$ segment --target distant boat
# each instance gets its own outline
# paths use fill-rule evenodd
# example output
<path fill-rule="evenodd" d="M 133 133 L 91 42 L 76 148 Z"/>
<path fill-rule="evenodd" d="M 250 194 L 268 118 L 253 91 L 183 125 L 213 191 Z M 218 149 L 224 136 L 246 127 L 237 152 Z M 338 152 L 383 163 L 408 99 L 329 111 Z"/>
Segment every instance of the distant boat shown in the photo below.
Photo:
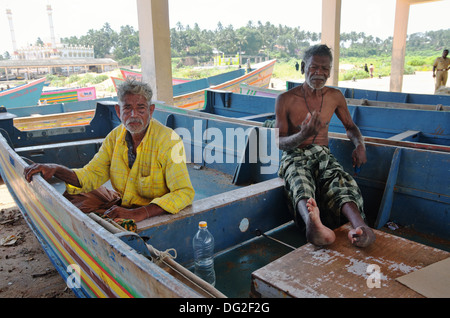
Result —
<path fill-rule="evenodd" d="M 276 60 L 270 60 L 270 61 L 256 65 L 255 64 L 256 69 L 240 77 L 223 83 L 218 85 L 210 86 L 209 89 L 221 90 L 238 93 L 240 89 L 240 84 L 244 83 L 250 85 L 263 88 L 267 88 L 269 86 Z M 174 106 L 189 109 L 204 109 L 206 104 L 206 88 L 190 93 L 174 97 Z"/>
<path fill-rule="evenodd" d="M 0 92 L 0 106 L 4 106 L 8 109 L 27 106 L 37 105 L 43 89 L 45 81 L 45 77 L 26 84 L 11 88 Z"/>
<path fill-rule="evenodd" d="M 129 78 L 134 78 L 138 80 L 141 80 L 142 78 L 142 73 L 139 71 L 124 68 L 120 68 L 120 71 L 124 79 Z M 173 78 L 172 81 L 173 85 L 175 85 L 185 83 L 191 81 L 192 81 L 192 79 L 180 78 Z"/>
<path fill-rule="evenodd" d="M 43 91 L 41 95 L 39 100 L 41 104 L 50 104 L 72 102 L 81 101 L 92 100 L 96 99 L 96 87 L 85 87 L 87 88 L 59 89 L 55 90 Z"/>
<path fill-rule="evenodd" d="M 247 73 L 246 73 L 244 69 L 240 69 L 230 72 L 197 80 L 195 80 L 179 84 L 174 84 L 173 102 L 173 106 L 188 109 L 204 109 L 206 104 L 205 95 L 207 89 L 223 90 L 238 93 L 240 90 L 240 84 L 244 83 L 250 85 L 257 87 L 266 88 L 269 86 L 274 66 L 277 60 L 272 60 L 254 65 L 255 69 Z M 115 77 L 111 77 L 115 87 L 117 87 L 123 79 Z M 133 76 L 138 79 L 140 79 L 138 72 L 134 72 L 133 75 L 129 74 L 126 76 Z"/>

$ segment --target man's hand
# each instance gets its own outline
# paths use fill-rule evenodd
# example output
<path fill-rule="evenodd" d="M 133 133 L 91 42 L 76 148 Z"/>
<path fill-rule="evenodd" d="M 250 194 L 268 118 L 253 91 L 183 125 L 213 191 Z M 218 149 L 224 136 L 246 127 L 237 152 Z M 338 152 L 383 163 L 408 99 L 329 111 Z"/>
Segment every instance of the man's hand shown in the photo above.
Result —
<path fill-rule="evenodd" d="M 314 111 L 311 115 L 309 112 L 307 116 L 300 126 L 300 132 L 302 135 L 304 139 L 306 139 L 312 136 L 316 136 L 323 125 L 319 117 L 319 113 L 318 113 Z"/>
<path fill-rule="evenodd" d="M 353 168 L 358 167 L 360 167 L 367 162 L 366 154 L 366 150 L 364 145 L 358 145 L 354 150 L 352 153 Z"/>
<path fill-rule="evenodd" d="M 146 210 L 140 211 L 142 209 L 128 209 L 115 205 L 111 207 L 111 208 L 104 212 L 104 215 L 109 217 L 110 218 L 115 218 L 132 219 L 136 221 L 137 222 L 142 220 L 146 218 L 147 217 L 145 211 Z"/>
<path fill-rule="evenodd" d="M 138 222 L 148 218 L 162 214 L 165 212 L 162 208 L 154 204 L 150 204 L 150 205 L 137 208 L 132 208 L 130 209 L 118 206 L 113 206 L 103 214 L 111 218 L 117 218 L 132 219 L 136 222 Z"/>
<path fill-rule="evenodd" d="M 46 180 L 50 179 L 55 175 L 57 166 L 53 164 L 37 164 L 35 163 L 30 165 L 24 169 L 24 175 L 25 179 L 29 182 L 31 182 L 33 174 L 41 173 L 43 178 Z"/>
<path fill-rule="evenodd" d="M 32 179 L 32 176 L 38 173 L 41 173 L 43 178 L 48 181 L 53 177 L 55 177 L 63 181 L 76 187 L 81 187 L 77 176 L 74 171 L 64 166 L 56 164 L 39 164 L 33 163 L 24 169 L 24 178 L 30 183 Z"/>

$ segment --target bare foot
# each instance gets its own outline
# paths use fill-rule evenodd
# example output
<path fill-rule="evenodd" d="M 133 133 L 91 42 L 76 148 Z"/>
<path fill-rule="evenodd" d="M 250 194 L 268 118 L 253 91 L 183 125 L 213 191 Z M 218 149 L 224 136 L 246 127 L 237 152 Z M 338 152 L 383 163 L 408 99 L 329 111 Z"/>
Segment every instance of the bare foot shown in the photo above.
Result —
<path fill-rule="evenodd" d="M 317 246 L 321 246 L 328 245 L 332 244 L 336 238 L 335 234 L 332 230 L 327 227 L 323 225 L 320 219 L 320 212 L 316 202 L 312 197 L 307 201 L 306 205 L 309 212 L 309 219 L 307 223 L 306 233 L 307 239 L 309 242 Z"/>
<path fill-rule="evenodd" d="M 348 237 L 351 243 L 356 246 L 361 247 L 366 247 L 370 245 L 374 242 L 376 237 L 375 236 L 374 232 L 369 227 L 365 226 L 360 226 L 355 229 L 350 230 L 348 234 Z"/>

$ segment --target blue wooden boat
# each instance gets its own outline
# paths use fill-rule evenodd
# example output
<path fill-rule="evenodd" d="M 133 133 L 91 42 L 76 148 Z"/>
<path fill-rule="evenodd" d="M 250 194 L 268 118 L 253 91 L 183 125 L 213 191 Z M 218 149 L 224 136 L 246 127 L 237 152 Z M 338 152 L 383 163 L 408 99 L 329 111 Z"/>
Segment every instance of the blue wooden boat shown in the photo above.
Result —
<path fill-rule="evenodd" d="M 276 60 L 272 60 L 254 65 L 253 69 L 247 73 L 244 69 L 240 69 L 226 73 L 217 75 L 202 79 L 196 80 L 174 85 L 173 90 L 173 106 L 189 109 L 204 109 L 206 101 L 205 98 L 207 89 L 213 89 L 234 92 L 239 92 L 239 85 L 243 83 L 258 87 L 267 87 L 269 86 Z M 116 86 L 124 79 L 112 78 L 115 86 Z"/>
<path fill-rule="evenodd" d="M 355 122 L 359 127 L 366 140 L 374 142 L 395 145 L 399 141 L 404 141 L 403 145 L 414 148 L 431 149 L 442 151 L 450 151 L 450 137 L 448 132 L 450 120 L 450 112 L 441 111 L 349 105 L 349 109 Z M 97 101 L 76 102 L 64 104 L 46 105 L 38 107 L 31 107 L 17 108 L 12 111 L 18 116 L 14 121 L 16 127 L 22 131 L 56 127 L 68 127 L 88 124 L 94 115 L 93 107 Z M 206 106 L 200 112 L 249 121 L 256 125 L 275 119 L 275 99 L 271 97 L 266 97 L 238 94 L 220 91 L 208 90 L 206 97 Z M 330 123 L 330 134 L 336 137 L 344 136 L 345 131 L 340 121 L 334 115 Z M 160 104 L 158 107 L 171 109 L 173 107 Z M 107 98 L 102 100 L 116 101 L 116 98 Z"/>
<path fill-rule="evenodd" d="M 365 95 L 359 92 L 357 96 L 366 98 L 353 98 L 355 94 L 348 92 L 353 89 L 336 87 L 341 90 L 346 98 L 348 104 L 352 105 L 371 106 L 389 108 L 398 108 L 443 111 L 450 111 L 450 106 L 441 104 L 438 102 L 447 102 L 447 98 L 443 95 L 437 98 L 434 98 L 435 95 L 419 95 L 424 98 L 404 98 L 404 100 L 411 100 L 424 102 L 427 104 L 420 104 L 409 102 L 399 102 L 397 98 L 391 98 L 395 101 L 390 101 L 390 99 L 385 97 L 385 96 L 389 96 L 390 92 L 369 91 L 373 94 L 369 94 L 367 90 Z M 280 94 L 284 92 L 283 90 L 279 90 L 257 87 L 245 84 L 241 84 L 239 93 L 241 94 L 253 96 L 270 97 L 275 98 Z M 383 100 L 372 100 L 367 98 L 373 95 L 377 96 L 377 95 L 384 96 Z M 399 93 L 392 93 L 394 97 Z M 296 86 L 291 85 L 287 85 L 292 88 Z M 437 102 L 437 104 L 433 104 L 433 102 Z"/>
<path fill-rule="evenodd" d="M 411 109 L 407 109 L 349 105 L 349 110 L 355 123 L 360 129 L 364 137 L 385 139 L 390 143 L 401 140 L 411 142 L 411 146 L 420 144 L 429 149 L 438 149 L 442 151 L 448 151 L 450 144 L 450 112 Z M 203 112 L 229 117 L 261 122 L 275 119 L 275 99 L 271 97 L 256 96 L 213 91 L 208 91 L 207 104 Z M 329 126 L 331 133 L 345 133 L 344 126 L 334 114 Z"/>
<path fill-rule="evenodd" d="M 122 76 L 123 79 L 131 78 L 139 80 L 142 80 L 142 73 L 139 71 L 133 69 L 121 68 L 120 67 L 120 72 Z M 192 81 L 192 79 L 180 78 L 172 78 L 172 82 L 174 86 L 175 85 Z"/>
<path fill-rule="evenodd" d="M 391 92 L 370 90 L 350 88 L 336 87 L 340 90 L 346 98 L 355 99 L 359 99 L 373 101 L 378 101 L 394 103 L 417 104 L 433 105 L 435 107 L 439 105 L 450 106 L 450 95 L 428 94 L 403 93 L 399 92 Z M 287 81 L 287 89 L 293 88 L 302 84 L 301 82 Z"/>
<path fill-rule="evenodd" d="M 79 167 L 87 163 L 96 152 L 106 134 L 120 123 L 110 102 L 98 103 L 93 120 L 86 126 L 54 128 L 23 132 L 14 127 L 13 116 L 8 113 L 0 113 L 0 174 L 27 221 L 62 277 L 69 282 L 74 276 L 74 268 L 79 269 L 79 279 L 69 285 L 78 297 L 249 297 L 273 297 L 280 286 L 271 288 L 272 294 L 262 287 L 261 270 L 305 247 L 310 248 L 303 235 L 293 225 L 284 193 L 283 182 L 277 176 L 280 153 L 274 144 L 274 130 L 211 114 L 170 107 L 158 107 L 153 117 L 176 131 L 184 140 L 190 176 L 196 191 L 194 203 L 176 215 L 164 215 L 139 222 L 137 233 L 125 232 L 81 212 L 61 195 L 64 187 L 56 181 L 48 183 L 38 175 L 28 184 L 23 177 L 23 170 L 29 161 L 60 163 L 70 167 Z M 449 153 L 392 146 L 367 142 L 368 162 L 355 178 L 361 187 L 365 202 L 365 210 L 370 225 L 380 230 L 379 236 L 373 248 L 352 256 L 366 262 L 372 260 L 377 250 L 384 250 L 383 243 L 387 240 L 398 247 L 398 255 L 402 254 L 402 244 L 384 227 L 387 221 L 396 222 L 403 230 L 397 233 L 435 248 L 430 249 L 436 257 L 425 257 L 425 262 L 410 261 L 412 270 L 416 270 L 449 256 L 450 224 L 450 188 Z M 205 285 L 191 274 L 193 259 L 191 242 L 200 220 L 205 220 L 216 241 L 215 267 L 217 279 L 216 287 Z M 331 138 L 329 147 L 347 171 L 352 171 L 351 158 L 352 144 L 344 138 Z M 421 297 L 417 292 L 401 286 L 395 278 L 405 273 L 391 270 L 383 284 L 402 289 L 410 297 Z M 368 297 L 388 297 L 384 293 L 389 288 L 366 288 L 359 291 Z M 157 251 L 173 253 L 171 249 L 177 250 L 175 260 Z M 395 257 L 390 266 L 399 268 L 403 261 Z M 325 254 L 334 247 L 319 250 Z M 295 282 L 297 277 L 291 276 L 290 281 Z M 416 260 L 424 253 L 419 251 Z"/>
<path fill-rule="evenodd" d="M 196 91 L 208 89 L 211 86 L 215 86 L 223 83 L 228 81 L 236 79 L 245 75 L 246 71 L 243 69 L 237 69 L 232 71 L 204 78 L 193 80 L 183 80 L 176 78 L 172 78 L 173 88 L 173 96 L 176 97 L 182 95 L 188 94 Z M 122 78 L 115 77 L 111 77 L 116 91 L 119 85 L 127 78 L 133 78 L 138 80 L 142 80 L 142 74 L 136 71 L 132 72 L 128 70 L 121 69 L 122 74 Z"/>
<path fill-rule="evenodd" d="M 5 90 L 0 91 L 0 106 L 4 106 L 8 109 L 33 105 L 37 105 L 43 89 L 45 81 L 45 77 L 37 80 Z"/>
<path fill-rule="evenodd" d="M 49 90 L 43 91 L 41 95 L 39 100 L 40 104 L 49 104 L 64 103 L 80 101 L 95 100 L 96 98 L 96 90 L 95 86 L 90 86 L 92 87 L 65 88 Z"/>

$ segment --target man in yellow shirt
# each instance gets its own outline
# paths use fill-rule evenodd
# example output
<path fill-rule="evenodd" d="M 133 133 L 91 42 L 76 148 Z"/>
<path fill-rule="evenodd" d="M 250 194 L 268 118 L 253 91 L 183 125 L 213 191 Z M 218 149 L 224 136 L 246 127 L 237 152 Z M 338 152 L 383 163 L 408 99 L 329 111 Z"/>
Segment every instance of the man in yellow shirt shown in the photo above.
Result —
<path fill-rule="evenodd" d="M 43 177 L 47 180 L 54 176 L 66 183 L 66 190 L 70 197 L 98 190 L 109 179 L 113 188 L 119 195 L 120 199 L 119 204 L 114 205 L 105 211 L 105 215 L 112 218 L 119 218 L 132 219 L 137 222 L 166 212 L 174 214 L 192 203 L 195 193 L 191 183 L 184 158 L 184 147 L 181 138 L 172 130 L 152 118 L 155 105 L 151 104 L 152 90 L 147 84 L 138 81 L 128 80 L 118 88 L 118 103 L 115 107 L 118 116 L 122 123 L 107 135 L 99 151 L 89 163 L 80 169 L 70 169 L 61 165 L 51 164 L 33 164 L 24 169 L 24 175 L 27 181 L 31 182 L 32 176 L 37 173 L 42 173 Z"/>
<path fill-rule="evenodd" d="M 433 77 L 436 78 L 435 91 L 435 92 L 442 86 L 446 87 L 446 84 L 448 76 L 448 71 L 450 68 L 450 60 L 447 56 L 449 51 L 446 48 L 443 52 L 442 56 L 437 58 L 436 59 L 433 65 Z"/>

